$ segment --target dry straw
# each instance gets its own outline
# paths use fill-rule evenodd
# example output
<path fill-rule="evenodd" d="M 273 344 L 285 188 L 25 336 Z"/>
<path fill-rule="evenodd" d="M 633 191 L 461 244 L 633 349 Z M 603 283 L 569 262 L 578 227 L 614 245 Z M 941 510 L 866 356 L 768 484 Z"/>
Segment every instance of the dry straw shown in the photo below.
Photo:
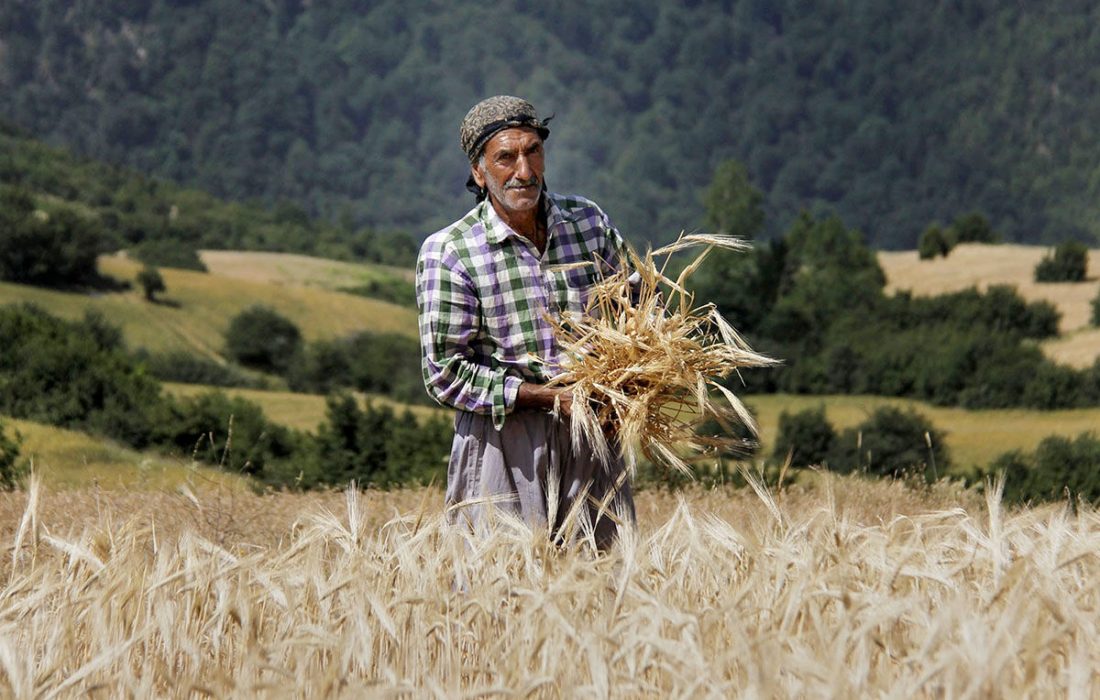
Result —
<path fill-rule="evenodd" d="M 753 351 L 710 302 L 696 307 L 693 294 L 684 285 L 715 247 L 744 252 L 752 246 L 730 235 L 681 235 L 674 243 L 641 255 L 628 248 L 630 267 L 600 279 L 592 289 L 584 315 L 552 320 L 563 354 L 562 372 L 550 384 L 572 388 L 572 432 L 575 449 L 592 449 L 606 461 L 617 448 L 632 471 L 636 467 L 638 451 L 654 462 L 690 475 L 689 458 L 723 449 L 745 447 L 745 442 L 734 437 L 736 423 L 757 434 L 755 421 L 739 398 L 721 382 L 741 368 L 770 366 L 777 361 Z M 672 254 L 702 246 L 703 250 L 673 279 L 665 273 Z M 700 435 L 696 427 L 707 418 L 716 419 L 726 433 L 725 437 Z"/>

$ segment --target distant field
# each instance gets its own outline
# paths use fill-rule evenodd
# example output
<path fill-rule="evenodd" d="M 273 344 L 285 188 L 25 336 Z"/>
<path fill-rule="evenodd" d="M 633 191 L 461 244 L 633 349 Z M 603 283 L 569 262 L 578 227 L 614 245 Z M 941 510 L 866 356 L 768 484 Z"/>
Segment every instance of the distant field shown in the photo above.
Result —
<path fill-rule="evenodd" d="M 372 281 L 395 277 L 409 281 L 414 279 L 414 270 L 398 267 L 336 261 L 303 255 L 267 252 L 205 250 L 199 255 L 211 274 L 254 282 L 317 287 L 332 290 L 364 285 Z"/>
<path fill-rule="evenodd" d="M 1049 300 L 1063 313 L 1060 328 L 1063 337 L 1043 344 L 1044 352 L 1054 360 L 1076 367 L 1089 366 L 1100 354 L 1100 328 L 1089 327 L 1090 303 L 1100 291 L 1100 250 L 1090 250 L 1090 280 L 1075 284 L 1036 283 L 1033 278 L 1035 265 L 1049 252 L 1050 248 L 1033 246 L 964 244 L 956 247 L 947 258 L 921 261 L 915 251 L 881 252 L 877 254 L 888 279 L 887 291 L 910 290 L 917 295 L 933 295 L 956 291 L 975 286 L 984 289 L 991 285 L 1006 284 L 1014 286 L 1026 300 Z"/>
<path fill-rule="evenodd" d="M 324 396 L 280 391 L 270 391 L 246 389 L 220 389 L 229 395 L 241 397 L 256 403 L 262 408 L 266 416 L 275 423 L 302 430 L 311 431 L 315 430 L 325 418 L 326 405 Z M 426 406 L 408 406 L 384 397 L 371 395 L 361 397 L 362 401 L 369 401 L 378 406 L 390 406 L 398 414 L 408 408 L 420 419 L 435 416 L 449 417 L 451 412 Z M 215 387 L 175 383 L 165 383 L 164 388 L 171 394 L 181 397 L 187 397 L 213 390 Z"/>
<path fill-rule="evenodd" d="M 936 427 L 946 433 L 946 442 L 958 471 L 969 471 L 972 466 L 984 466 L 1001 453 L 1012 449 L 1033 450 L 1042 439 L 1051 435 L 1075 436 L 1086 431 L 1100 431 L 1100 408 L 1051 411 L 1032 411 L 1019 409 L 971 411 L 959 408 L 943 408 L 912 400 L 867 396 L 823 396 L 760 395 L 744 397 L 760 422 L 762 447 L 769 455 L 777 434 L 779 414 L 784 410 L 792 413 L 824 404 L 828 420 L 839 430 L 859 424 L 877 408 L 884 405 L 911 407 L 928 417 Z"/>
<path fill-rule="evenodd" d="M 246 485 L 246 480 L 210 468 L 191 465 L 182 460 L 130 449 L 108 440 L 69 430 L 27 421 L 5 418 L 4 425 L 19 432 L 23 438 L 21 453 L 23 457 L 31 459 L 35 470 L 46 485 L 56 488 L 75 488 L 95 485 L 105 489 L 134 488 L 163 489 L 190 483 L 200 485 Z"/>
<path fill-rule="evenodd" d="M 130 346 L 155 351 L 183 350 L 214 358 L 220 357 L 225 329 L 234 315 L 254 304 L 265 304 L 292 320 L 308 340 L 339 337 L 366 330 L 417 335 L 415 310 L 385 302 L 313 287 L 250 281 L 217 275 L 172 269 L 162 269 L 168 291 L 163 296 L 166 303 L 154 304 L 144 301 L 139 289 L 118 293 L 84 295 L 0 282 L 0 304 L 27 301 L 33 302 L 49 312 L 65 318 L 79 318 L 89 309 L 96 309 L 121 328 Z M 141 266 L 118 255 L 100 258 L 100 271 L 121 280 L 133 280 Z"/>

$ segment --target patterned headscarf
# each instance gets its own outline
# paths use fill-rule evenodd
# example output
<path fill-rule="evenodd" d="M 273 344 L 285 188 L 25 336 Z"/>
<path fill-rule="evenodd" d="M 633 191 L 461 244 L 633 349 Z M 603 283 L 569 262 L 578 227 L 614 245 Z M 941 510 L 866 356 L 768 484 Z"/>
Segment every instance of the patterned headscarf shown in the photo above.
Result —
<path fill-rule="evenodd" d="M 492 136 L 503 129 L 524 126 L 534 128 L 543 140 L 548 139 L 549 131 L 546 125 L 552 117 L 540 121 L 535 109 L 531 103 L 518 97 L 499 95 L 481 101 L 468 111 L 462 122 L 460 129 L 460 143 L 470 162 L 474 163 L 480 155 L 485 145 Z"/>

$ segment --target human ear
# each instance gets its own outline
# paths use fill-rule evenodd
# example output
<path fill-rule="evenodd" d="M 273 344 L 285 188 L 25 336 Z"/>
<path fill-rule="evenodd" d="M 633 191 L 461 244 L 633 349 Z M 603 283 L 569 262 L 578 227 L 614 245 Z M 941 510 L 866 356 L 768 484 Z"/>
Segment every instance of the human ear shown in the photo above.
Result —
<path fill-rule="evenodd" d="M 476 185 L 481 188 L 485 188 L 485 179 L 481 171 L 480 164 L 476 162 L 471 165 L 471 174 Z"/>

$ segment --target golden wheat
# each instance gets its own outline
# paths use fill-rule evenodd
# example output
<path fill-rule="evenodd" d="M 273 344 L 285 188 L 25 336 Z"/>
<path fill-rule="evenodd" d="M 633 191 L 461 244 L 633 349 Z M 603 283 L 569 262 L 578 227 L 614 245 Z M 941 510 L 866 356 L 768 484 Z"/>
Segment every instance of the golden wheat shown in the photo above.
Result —
<path fill-rule="evenodd" d="M 1056 507 L 1005 512 L 994 489 L 983 506 L 970 491 L 914 492 L 896 484 L 824 477 L 816 485 L 771 492 L 759 484 L 741 491 L 642 492 L 637 502 L 641 527 L 604 556 L 583 546 L 558 552 L 539 534 L 504 519 L 486 539 L 472 540 L 445 525 L 438 491 L 295 495 L 46 493 L 34 482 L 28 492 L 0 495 L 6 583 L 0 597 L 0 695 L 23 697 L 343 696 L 540 697 L 905 697 L 1088 696 L 1099 691 L 1100 513 Z M 211 513 L 220 512 L 238 527 L 230 533 Z"/>
<path fill-rule="evenodd" d="M 635 467 L 639 450 L 656 463 L 687 473 L 691 472 L 682 453 L 704 454 L 709 450 L 739 446 L 736 439 L 701 435 L 695 428 L 707 417 L 716 419 L 731 437 L 737 422 L 757 433 L 755 421 L 738 397 L 720 381 L 742 368 L 772 365 L 776 361 L 754 352 L 712 304 L 697 306 L 685 283 L 715 247 L 744 251 L 749 245 L 728 235 L 682 235 L 676 242 L 641 256 L 629 248 L 630 266 L 599 280 L 592 288 L 585 314 L 551 321 L 564 354 L 563 370 L 549 384 L 569 387 L 572 395 L 572 432 L 575 449 L 593 449 L 606 463 L 616 444 L 631 471 Z M 705 249 L 673 279 L 665 274 L 671 254 L 701 245 Z M 711 388 L 721 393 L 722 401 L 713 401 Z"/>

